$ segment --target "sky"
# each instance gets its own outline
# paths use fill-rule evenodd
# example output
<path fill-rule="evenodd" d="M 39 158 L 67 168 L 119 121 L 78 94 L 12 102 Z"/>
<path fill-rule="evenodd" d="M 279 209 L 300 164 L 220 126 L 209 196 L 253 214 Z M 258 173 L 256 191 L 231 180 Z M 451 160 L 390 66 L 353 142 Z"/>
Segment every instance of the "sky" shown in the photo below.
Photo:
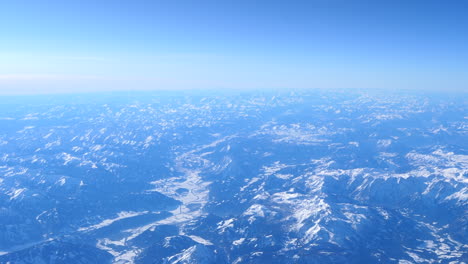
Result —
<path fill-rule="evenodd" d="M 468 0 L 420 1 L 381 0 L 377 1 L 349 0 L 226 0 L 218 1 L 172 0 L 168 1 L 148 0 L 0 0 L 0 94 L 16 94 L 55 93 L 132 90 L 241 89 L 297 89 L 312 88 L 333 89 L 352 88 L 375 89 L 399 89 L 468 91 Z"/>

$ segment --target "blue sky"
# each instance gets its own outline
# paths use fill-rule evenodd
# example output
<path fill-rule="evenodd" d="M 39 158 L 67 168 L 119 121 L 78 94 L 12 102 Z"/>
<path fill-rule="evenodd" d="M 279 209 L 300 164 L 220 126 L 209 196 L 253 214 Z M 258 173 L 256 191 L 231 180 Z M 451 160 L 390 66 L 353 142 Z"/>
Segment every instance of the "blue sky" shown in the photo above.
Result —
<path fill-rule="evenodd" d="M 334 0 L 248 1 L 242 0 L 209 1 L 77 0 L 64 1 L 54 0 L 0 0 L 0 94 L 128 90 L 221 89 L 340 88 L 446 90 L 467 91 L 468 85 L 468 2 L 460 0 L 446 1 L 358 1 Z"/>

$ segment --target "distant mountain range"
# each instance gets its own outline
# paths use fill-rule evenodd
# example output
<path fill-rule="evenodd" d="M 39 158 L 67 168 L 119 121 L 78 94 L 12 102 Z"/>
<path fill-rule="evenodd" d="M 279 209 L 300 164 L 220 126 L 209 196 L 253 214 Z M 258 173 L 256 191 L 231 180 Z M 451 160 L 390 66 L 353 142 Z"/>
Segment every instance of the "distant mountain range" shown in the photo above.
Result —
<path fill-rule="evenodd" d="M 0 263 L 198 263 L 202 264 L 215 263 L 468 263 L 468 99 L 465 93 L 456 96 L 399 93 L 385 94 L 360 92 L 298 91 L 294 92 L 227 94 L 174 94 L 170 93 L 138 94 L 128 97 L 80 95 L 67 97 L 5 100 L 0 106 Z"/>

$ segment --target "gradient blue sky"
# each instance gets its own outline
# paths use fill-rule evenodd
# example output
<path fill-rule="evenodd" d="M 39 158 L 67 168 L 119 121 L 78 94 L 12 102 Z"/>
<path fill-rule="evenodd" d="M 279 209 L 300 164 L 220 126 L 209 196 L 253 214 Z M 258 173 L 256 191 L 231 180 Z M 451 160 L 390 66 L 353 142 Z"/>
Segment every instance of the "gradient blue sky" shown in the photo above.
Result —
<path fill-rule="evenodd" d="M 468 1 L 408 1 L 292 0 L 285 1 L 224 0 L 215 1 L 71 0 L 0 0 L 0 94 L 122 90 L 175 89 L 264 89 L 291 88 L 383 88 L 387 89 L 468 90 Z"/>

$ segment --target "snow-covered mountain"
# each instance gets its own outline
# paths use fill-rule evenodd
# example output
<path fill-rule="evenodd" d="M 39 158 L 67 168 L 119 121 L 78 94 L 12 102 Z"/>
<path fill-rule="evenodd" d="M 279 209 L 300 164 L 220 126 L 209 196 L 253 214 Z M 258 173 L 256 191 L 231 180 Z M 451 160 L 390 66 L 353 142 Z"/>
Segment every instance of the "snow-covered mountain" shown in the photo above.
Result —
<path fill-rule="evenodd" d="M 0 263 L 348 263 L 468 263 L 468 103 L 466 95 L 381 94 L 364 92 L 297 91 L 293 92 L 229 94 L 177 94 L 165 93 L 126 95 L 73 96 L 2 98 L 0 105 Z"/>

